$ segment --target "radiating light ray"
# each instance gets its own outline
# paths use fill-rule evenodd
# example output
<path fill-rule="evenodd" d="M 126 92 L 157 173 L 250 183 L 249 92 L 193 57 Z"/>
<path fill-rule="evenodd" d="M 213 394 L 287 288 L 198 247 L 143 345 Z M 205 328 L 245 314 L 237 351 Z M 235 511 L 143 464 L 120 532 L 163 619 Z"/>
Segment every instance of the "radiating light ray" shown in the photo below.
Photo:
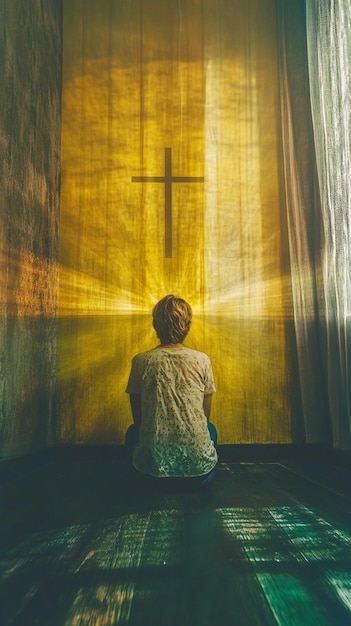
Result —
<path fill-rule="evenodd" d="M 286 275 L 275 278 L 252 280 L 250 284 L 250 294 L 245 284 L 233 284 L 231 288 L 228 287 L 220 292 L 214 297 L 209 294 L 204 305 L 205 311 L 209 314 L 216 314 L 220 316 L 229 316 L 234 319 L 247 318 L 266 319 L 270 318 L 289 319 L 293 319 L 293 311 L 291 297 L 291 279 L 290 275 Z M 313 311 L 310 311 L 310 318 L 313 319 Z"/>
<path fill-rule="evenodd" d="M 119 290 L 112 284 L 108 285 L 103 281 L 83 272 L 60 266 L 59 272 L 60 290 L 60 305 L 59 316 L 95 315 L 99 314 L 108 315 L 120 315 L 138 313 L 150 313 L 150 306 L 145 295 L 144 302 L 140 302 L 140 298 L 135 293 L 120 289 Z"/>
<path fill-rule="evenodd" d="M 142 300 L 132 292 L 128 292 L 121 290 L 117 294 L 112 285 L 108 285 L 82 273 L 70 271 L 60 268 L 60 280 L 62 293 L 60 303 L 60 316 L 95 315 L 151 314 L 151 310 L 158 300 L 170 292 L 158 282 L 154 292 L 149 289 L 149 294 L 145 294 Z M 273 318 L 293 318 L 293 313 L 289 289 L 291 284 L 290 277 L 260 281 L 256 284 L 259 289 L 255 290 L 256 282 L 251 283 L 252 294 L 246 294 L 246 286 L 236 285 L 231 289 L 214 297 L 208 296 L 205 302 L 200 302 L 195 299 L 195 304 L 191 299 L 191 294 L 188 299 L 195 315 L 211 315 L 229 316 L 233 319 L 248 318 L 262 319 Z M 186 290 L 184 282 L 184 288 L 173 289 L 175 295 L 183 295 Z M 305 317 L 313 319 L 313 310 Z"/>
<path fill-rule="evenodd" d="M 271 316 L 283 311 L 281 299 L 291 297 L 289 285 L 282 282 L 279 295 L 279 276 L 265 276 L 264 266 L 273 267 L 272 253 L 276 255 L 277 270 L 279 266 L 279 236 L 276 244 L 271 231 L 267 240 L 262 240 L 262 197 L 257 119 L 257 87 L 253 73 L 249 76 L 243 59 L 233 66 L 232 62 L 215 67 L 212 61 L 208 63 L 206 79 L 206 146 L 205 159 L 201 159 L 201 132 L 198 139 L 193 134 L 193 142 L 200 141 L 199 158 L 183 165 L 183 158 L 176 166 L 180 172 L 185 165 L 199 175 L 203 174 L 201 163 L 205 164 L 205 203 L 202 209 L 201 191 L 188 188 L 185 197 L 181 189 L 174 193 L 175 217 L 175 237 L 177 260 L 168 262 L 163 257 L 163 195 L 156 185 L 141 189 L 131 183 L 131 176 L 139 173 L 148 175 L 163 171 L 164 140 L 161 136 L 162 127 L 156 117 L 150 121 L 154 147 L 148 151 L 147 162 L 138 163 L 138 153 L 123 148 L 121 129 L 112 123 L 107 126 L 94 118 L 95 111 L 103 102 L 103 67 L 109 66 L 110 78 L 116 85 L 133 84 L 137 79 L 130 69 L 120 68 L 113 58 L 88 61 L 84 77 L 75 76 L 66 86 L 67 144 L 64 136 L 64 151 L 69 168 L 64 171 L 62 198 L 65 218 L 61 222 L 61 257 L 63 262 L 81 254 L 86 255 L 84 273 L 107 285 L 106 307 L 108 311 L 120 311 L 137 310 L 140 304 L 132 301 L 138 292 L 138 284 L 152 295 L 146 299 L 148 307 L 166 293 L 177 292 L 191 301 L 195 309 L 203 307 L 204 298 L 222 299 L 221 291 L 225 291 L 226 297 L 236 299 L 236 308 L 240 308 L 239 301 L 243 300 L 240 315 Z M 80 187 L 79 178 L 82 155 L 74 149 L 74 129 L 80 118 L 82 102 L 69 99 L 89 86 L 90 102 L 96 106 L 85 110 L 86 124 L 90 119 L 89 136 L 95 147 L 94 155 L 88 156 L 84 188 Z M 250 90 L 250 108 L 239 120 L 239 125 L 233 126 L 232 109 L 226 104 L 234 99 L 226 92 L 222 94 L 223 109 L 216 124 L 214 102 L 218 96 L 218 79 L 224 89 L 235 90 L 234 98 L 239 103 L 246 98 L 246 91 Z M 103 306 L 103 294 L 98 300 L 94 287 L 90 304 L 79 304 L 80 296 L 74 294 L 74 282 L 65 296 L 64 286 L 71 283 L 64 279 L 61 299 L 63 310 L 69 311 L 71 298 L 82 311 L 96 310 Z M 193 221 L 193 229 L 205 227 L 204 239 L 192 240 L 192 254 L 188 259 L 189 247 L 186 243 Z M 125 100 L 118 97 L 118 115 L 126 121 L 136 112 L 129 105 L 123 110 Z M 243 274 L 242 251 L 236 245 L 246 240 L 247 252 L 251 260 Z M 190 207 L 197 205 L 198 227 L 194 222 L 193 212 L 190 223 L 187 215 Z M 99 155 L 99 163 L 109 160 L 104 174 L 100 166 L 96 171 L 95 154 Z M 158 74 L 157 66 L 148 63 L 147 75 Z M 107 154 L 106 140 L 109 146 L 118 145 L 118 152 Z M 82 215 L 90 215 L 82 230 L 79 223 Z M 141 233 L 150 234 L 143 244 L 136 238 Z M 166 65 L 159 61 L 159 72 L 167 76 Z M 81 252 L 71 252 L 77 248 L 76 234 L 78 228 Z M 203 247 L 205 252 L 203 269 L 198 265 Z M 112 301 L 111 285 L 116 289 L 116 307 Z M 193 64 L 191 72 L 201 74 L 201 68 Z M 190 70 L 179 66 L 179 77 Z M 183 196 L 186 204 L 177 218 Z M 104 135 L 115 131 L 117 135 L 109 139 Z M 220 274 L 216 255 L 219 246 Z M 247 175 L 243 175 L 242 167 L 249 167 Z M 171 105 L 176 116 L 177 102 Z M 172 152 L 180 157 L 180 147 Z M 119 162 L 119 150 L 123 156 L 123 162 Z M 270 285 L 274 290 L 274 298 L 269 291 Z M 102 198 L 106 204 L 99 208 Z M 83 138 L 79 134 L 79 147 Z M 104 191 L 101 197 L 101 183 Z"/>
<path fill-rule="evenodd" d="M 60 266 L 59 270 L 60 282 L 60 316 L 95 315 L 99 314 L 110 315 L 150 314 L 153 307 L 159 299 L 168 293 L 167 288 L 163 281 L 156 281 L 152 288 L 152 283 L 141 297 L 137 293 L 115 288 L 113 284 L 108 285 L 92 276 Z M 233 318 L 255 318 L 259 319 L 276 318 L 293 318 L 293 314 L 291 298 L 291 277 L 287 275 L 278 278 L 252 280 L 250 287 L 251 293 L 247 293 L 247 288 L 245 284 L 233 284 L 232 288 L 228 287 L 214 296 L 209 293 L 204 301 L 199 301 L 194 292 L 195 303 L 188 297 L 195 315 L 211 315 L 229 316 Z M 186 290 L 186 280 L 174 290 L 175 295 L 183 295 Z M 313 319 L 314 311 L 309 311 L 304 317 Z"/>
<path fill-rule="evenodd" d="M 137 353 L 154 347 L 159 343 L 149 314 L 81 316 L 61 318 L 59 325 L 59 341 L 58 372 L 60 421 L 58 435 L 60 440 L 94 442 L 94 437 L 105 443 L 123 442 L 125 432 L 131 420 L 129 398 L 125 393 L 132 357 Z M 281 389 L 289 385 L 281 361 L 281 346 L 286 330 L 280 320 L 268 320 L 264 326 L 261 320 L 233 319 L 228 316 L 208 316 L 199 314 L 195 316 L 185 344 L 196 349 L 200 347 L 211 356 L 218 393 L 214 395 L 212 414 L 220 433 L 221 441 L 226 442 L 230 438 L 250 442 L 254 436 L 268 442 L 274 441 L 287 442 L 290 437 L 290 409 L 286 400 L 287 393 L 279 395 L 275 390 L 278 383 Z M 263 355 L 262 345 L 268 346 Z"/>

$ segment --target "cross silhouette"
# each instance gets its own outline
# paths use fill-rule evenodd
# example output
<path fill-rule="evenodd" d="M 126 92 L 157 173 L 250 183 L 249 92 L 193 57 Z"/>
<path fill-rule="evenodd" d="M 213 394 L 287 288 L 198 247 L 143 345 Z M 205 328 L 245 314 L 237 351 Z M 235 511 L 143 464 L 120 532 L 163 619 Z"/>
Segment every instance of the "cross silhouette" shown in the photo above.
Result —
<path fill-rule="evenodd" d="M 171 148 L 167 147 L 165 149 L 165 171 L 164 176 L 132 176 L 132 182 L 146 182 L 163 183 L 165 186 L 165 206 L 164 210 L 165 220 L 165 258 L 172 258 L 172 183 L 197 182 L 204 182 L 204 177 L 176 176 L 172 176 L 172 155 Z"/>

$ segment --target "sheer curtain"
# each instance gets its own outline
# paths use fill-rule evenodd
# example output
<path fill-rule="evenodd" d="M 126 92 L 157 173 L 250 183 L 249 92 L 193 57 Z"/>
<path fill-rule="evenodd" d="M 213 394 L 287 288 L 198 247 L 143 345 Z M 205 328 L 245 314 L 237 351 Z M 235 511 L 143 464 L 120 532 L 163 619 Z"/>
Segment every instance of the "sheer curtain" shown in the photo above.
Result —
<path fill-rule="evenodd" d="M 324 247 L 320 200 L 317 175 L 309 94 L 308 69 L 305 24 L 305 1 L 287 2 L 282 0 L 277 3 L 279 42 L 281 126 L 282 146 L 282 164 L 284 171 L 284 192 L 288 226 L 290 269 L 293 294 L 294 324 L 296 337 L 304 427 L 307 443 L 326 442 L 330 440 L 330 423 L 328 411 L 328 397 L 326 392 L 325 351 L 325 311 L 321 251 Z"/>
<path fill-rule="evenodd" d="M 325 306 L 326 348 L 325 355 L 330 414 L 334 446 L 342 448 L 350 448 L 351 406 L 351 234 L 351 89 L 351 16 L 349 0 L 307 0 L 306 5 L 309 70 L 314 133 L 324 234 L 321 262 L 321 276 Z"/>

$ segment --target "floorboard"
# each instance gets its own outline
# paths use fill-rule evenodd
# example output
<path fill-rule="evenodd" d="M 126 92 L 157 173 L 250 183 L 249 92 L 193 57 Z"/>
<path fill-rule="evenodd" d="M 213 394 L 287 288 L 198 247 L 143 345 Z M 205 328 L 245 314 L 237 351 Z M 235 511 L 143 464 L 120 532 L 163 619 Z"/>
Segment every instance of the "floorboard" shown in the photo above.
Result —
<path fill-rule="evenodd" d="M 125 459 L 112 451 L 70 450 L 26 470 L 7 474 L 0 487 L 1 511 L 0 530 L 0 623 L 4 626 L 102 626 L 106 625 L 141 626 L 302 626 L 351 625 L 351 469 L 320 460 L 298 457 L 257 460 L 221 459 L 212 488 L 204 491 L 168 491 L 137 484 Z"/>

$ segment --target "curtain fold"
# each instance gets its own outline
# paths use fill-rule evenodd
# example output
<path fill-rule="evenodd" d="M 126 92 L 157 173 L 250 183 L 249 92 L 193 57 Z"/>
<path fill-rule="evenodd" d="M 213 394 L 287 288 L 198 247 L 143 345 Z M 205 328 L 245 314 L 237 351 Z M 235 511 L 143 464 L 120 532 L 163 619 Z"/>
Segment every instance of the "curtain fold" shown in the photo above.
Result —
<path fill-rule="evenodd" d="M 282 157 L 285 184 L 284 191 L 288 226 L 290 269 L 293 297 L 294 321 L 298 358 L 298 367 L 302 401 L 302 408 L 306 442 L 330 442 L 330 425 L 326 387 L 325 330 L 325 304 L 323 286 L 321 251 L 324 245 L 321 211 L 309 94 L 308 69 L 305 22 L 305 10 L 303 0 L 292 3 L 278 0 L 279 55 L 280 63 L 280 90 Z"/>
<path fill-rule="evenodd" d="M 325 303 L 327 384 L 334 446 L 341 448 L 351 448 L 351 365 L 350 361 L 351 329 L 351 144 L 350 136 L 351 122 L 351 16 L 349 0 L 306 0 L 306 6 L 309 70 L 314 134 L 322 212 L 322 220 L 325 236 L 322 248 L 321 271 Z"/>

